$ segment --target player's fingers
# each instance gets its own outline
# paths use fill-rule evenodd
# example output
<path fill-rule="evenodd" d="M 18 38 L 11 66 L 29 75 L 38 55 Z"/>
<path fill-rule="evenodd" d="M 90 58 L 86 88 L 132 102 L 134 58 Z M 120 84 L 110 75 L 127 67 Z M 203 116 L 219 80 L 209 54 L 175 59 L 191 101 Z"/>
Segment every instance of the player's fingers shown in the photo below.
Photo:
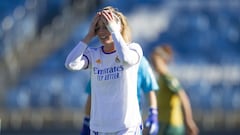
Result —
<path fill-rule="evenodd" d="M 96 14 L 93 19 L 91 25 L 91 27 L 95 27 L 99 19 L 99 16 Z"/>
<path fill-rule="evenodd" d="M 103 22 L 106 26 L 108 23 L 105 17 L 103 16 L 100 17 L 100 18 Z"/>
<path fill-rule="evenodd" d="M 107 21 L 111 21 L 113 17 L 112 13 L 110 11 L 104 10 L 103 9 L 102 14 L 106 19 Z"/>
<path fill-rule="evenodd" d="M 97 23 L 100 18 L 101 14 L 100 12 L 97 12 L 96 16 L 95 14 L 94 22 Z"/>

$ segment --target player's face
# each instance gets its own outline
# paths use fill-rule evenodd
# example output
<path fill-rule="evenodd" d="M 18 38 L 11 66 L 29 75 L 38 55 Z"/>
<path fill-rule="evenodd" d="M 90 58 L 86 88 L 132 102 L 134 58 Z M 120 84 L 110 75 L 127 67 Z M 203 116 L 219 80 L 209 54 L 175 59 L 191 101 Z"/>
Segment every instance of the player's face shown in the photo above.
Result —
<path fill-rule="evenodd" d="M 108 30 L 106 26 L 102 20 L 103 19 L 100 19 L 97 24 L 96 27 L 95 32 L 96 30 L 96 35 L 97 35 L 101 43 L 104 45 L 112 44 L 113 42 L 113 40 L 111 34 Z"/>

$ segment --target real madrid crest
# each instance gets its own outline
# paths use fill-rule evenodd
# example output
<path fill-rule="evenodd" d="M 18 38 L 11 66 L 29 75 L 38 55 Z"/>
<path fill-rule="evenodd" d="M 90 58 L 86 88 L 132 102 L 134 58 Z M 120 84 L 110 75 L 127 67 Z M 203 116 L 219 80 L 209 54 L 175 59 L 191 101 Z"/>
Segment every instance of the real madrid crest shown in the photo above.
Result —
<path fill-rule="evenodd" d="M 119 56 L 116 56 L 115 61 L 117 63 L 121 62 L 119 61 L 121 60 L 117 57 Z"/>

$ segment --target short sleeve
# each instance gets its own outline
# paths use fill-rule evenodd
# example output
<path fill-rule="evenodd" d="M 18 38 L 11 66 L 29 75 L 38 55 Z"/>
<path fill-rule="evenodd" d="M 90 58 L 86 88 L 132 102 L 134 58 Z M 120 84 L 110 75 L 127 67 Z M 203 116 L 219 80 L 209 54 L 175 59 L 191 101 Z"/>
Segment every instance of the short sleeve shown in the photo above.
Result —
<path fill-rule="evenodd" d="M 91 81 L 89 80 L 87 85 L 85 91 L 87 94 L 91 94 Z"/>
<path fill-rule="evenodd" d="M 150 91 L 155 90 L 155 91 L 159 89 L 159 88 L 156 78 L 153 73 L 153 71 L 149 63 L 145 57 L 143 56 L 140 63 L 139 67 L 138 76 L 139 76 L 138 78 L 140 79 L 139 82 L 141 86 L 141 89 L 146 93 Z"/>
<path fill-rule="evenodd" d="M 182 87 L 179 81 L 176 77 L 170 75 L 166 75 L 168 76 L 165 76 L 166 82 L 169 88 L 172 92 L 177 92 L 182 89 Z"/>

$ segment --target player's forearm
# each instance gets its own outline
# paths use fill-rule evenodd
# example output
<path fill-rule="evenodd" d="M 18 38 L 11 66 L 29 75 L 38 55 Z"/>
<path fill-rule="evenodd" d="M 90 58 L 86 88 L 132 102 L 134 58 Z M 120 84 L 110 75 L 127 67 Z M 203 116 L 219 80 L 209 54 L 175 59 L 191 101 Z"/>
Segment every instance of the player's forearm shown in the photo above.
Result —
<path fill-rule="evenodd" d="M 152 108 L 157 108 L 157 100 L 156 96 L 155 91 L 150 91 L 149 94 L 149 107 Z"/>
<path fill-rule="evenodd" d="M 89 34 L 87 34 L 82 40 L 82 42 L 86 43 L 84 44 L 89 44 L 89 43 L 92 39 L 94 37 Z"/>
<path fill-rule="evenodd" d="M 89 116 L 90 118 L 91 105 L 91 97 L 92 96 L 88 95 L 85 107 L 85 116 Z"/>
<path fill-rule="evenodd" d="M 140 59 L 140 56 L 142 55 L 138 54 L 135 50 L 130 49 L 128 45 L 125 42 L 120 33 L 121 32 L 114 32 L 116 33 L 112 33 L 112 35 L 116 49 L 118 54 L 119 54 L 119 58 L 125 62 L 126 63 L 130 65 L 136 64 Z"/>
<path fill-rule="evenodd" d="M 86 64 L 87 64 L 85 60 L 82 59 L 83 54 L 87 47 L 87 45 L 83 42 L 81 41 L 69 54 L 67 57 L 66 61 L 65 62 L 65 67 L 71 70 L 79 70 L 84 68 Z"/>
<path fill-rule="evenodd" d="M 193 118 L 191 105 L 189 99 L 184 90 L 181 90 L 179 93 L 180 99 L 182 103 L 183 112 L 184 114 L 184 118 L 186 122 L 191 121 L 192 121 Z"/>
<path fill-rule="evenodd" d="M 179 95 L 181 95 L 182 105 L 184 113 L 184 120 L 186 127 L 187 134 L 192 135 L 197 135 L 199 131 L 199 130 L 193 118 L 191 105 L 188 97 L 186 93 L 184 91 Z"/>

